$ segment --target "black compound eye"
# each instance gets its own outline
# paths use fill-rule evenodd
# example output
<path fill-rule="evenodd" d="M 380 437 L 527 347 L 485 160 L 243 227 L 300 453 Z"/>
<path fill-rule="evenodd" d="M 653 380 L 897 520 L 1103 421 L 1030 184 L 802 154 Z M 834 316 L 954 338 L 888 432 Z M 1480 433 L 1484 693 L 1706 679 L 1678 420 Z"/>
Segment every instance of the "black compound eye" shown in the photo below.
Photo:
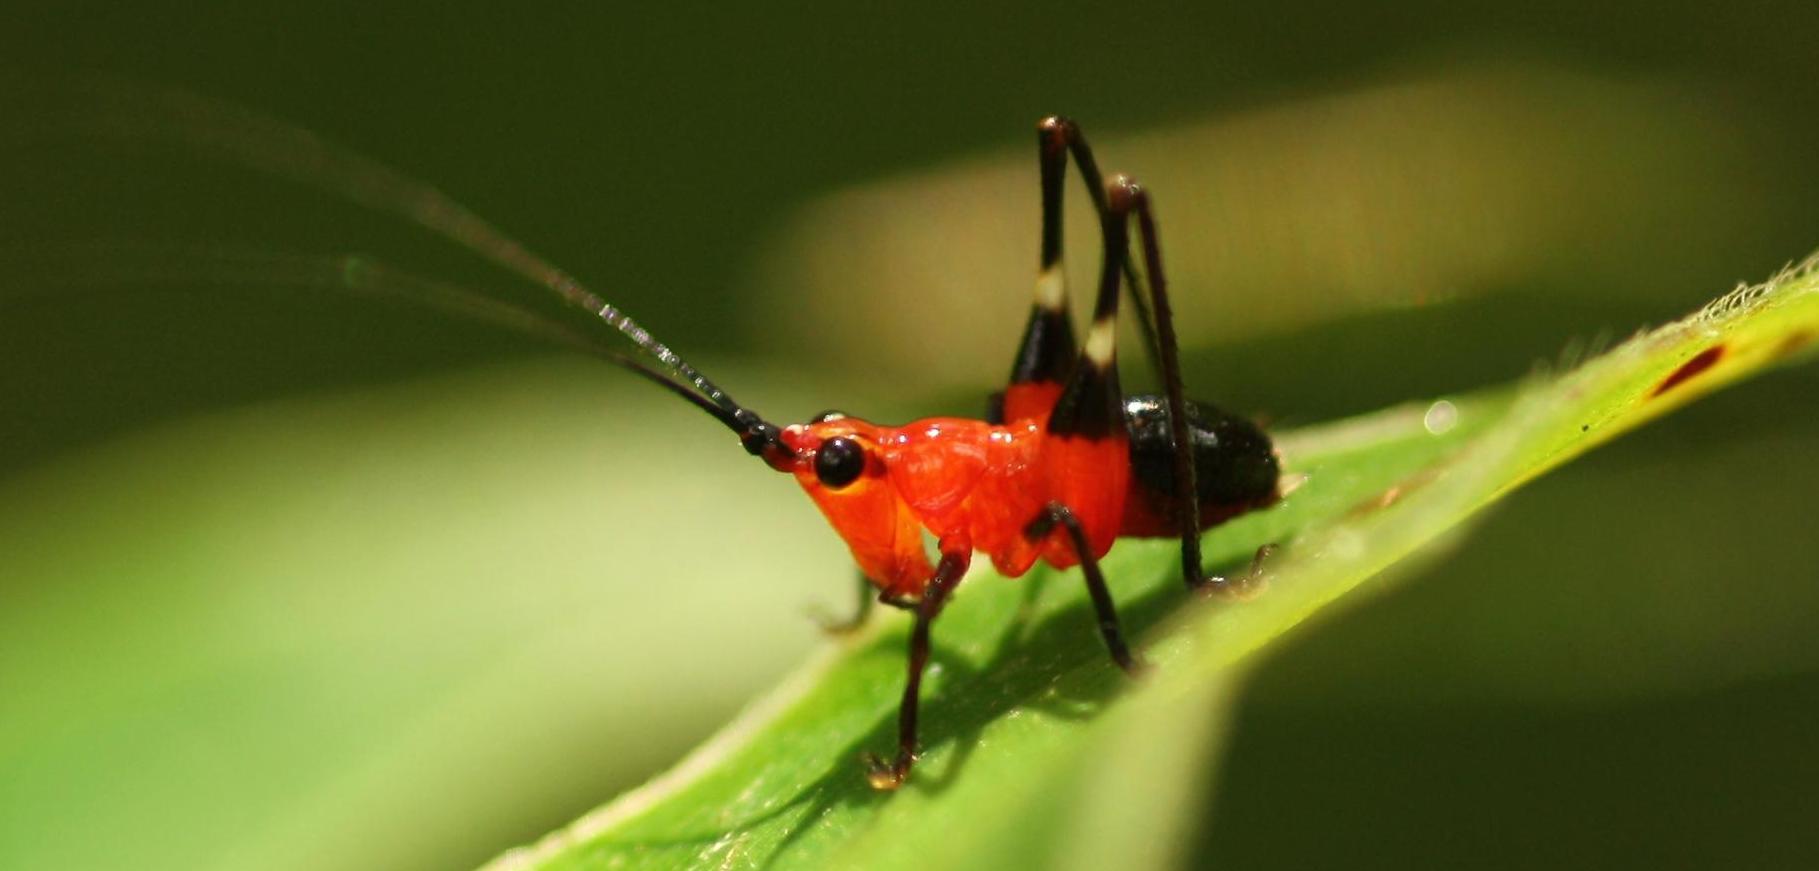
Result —
<path fill-rule="evenodd" d="M 816 451 L 815 460 L 816 475 L 822 484 L 830 488 L 839 489 L 851 484 L 864 472 L 866 461 L 864 449 L 856 440 L 843 436 L 829 439 L 822 443 Z"/>

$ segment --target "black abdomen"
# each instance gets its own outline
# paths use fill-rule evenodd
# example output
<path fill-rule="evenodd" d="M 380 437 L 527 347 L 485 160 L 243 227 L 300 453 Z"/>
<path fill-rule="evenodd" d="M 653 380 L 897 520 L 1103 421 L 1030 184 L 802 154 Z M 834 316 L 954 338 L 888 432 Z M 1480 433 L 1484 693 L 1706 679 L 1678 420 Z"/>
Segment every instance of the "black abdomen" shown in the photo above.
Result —
<path fill-rule="evenodd" d="M 1201 529 L 1277 500 L 1278 461 L 1268 437 L 1256 424 L 1210 405 L 1188 401 L 1185 406 L 1193 449 Z M 1170 537 L 1178 533 L 1173 511 L 1175 454 L 1165 398 L 1152 395 L 1137 395 L 1124 399 L 1125 418 L 1130 437 L 1131 477 L 1121 535 Z"/>

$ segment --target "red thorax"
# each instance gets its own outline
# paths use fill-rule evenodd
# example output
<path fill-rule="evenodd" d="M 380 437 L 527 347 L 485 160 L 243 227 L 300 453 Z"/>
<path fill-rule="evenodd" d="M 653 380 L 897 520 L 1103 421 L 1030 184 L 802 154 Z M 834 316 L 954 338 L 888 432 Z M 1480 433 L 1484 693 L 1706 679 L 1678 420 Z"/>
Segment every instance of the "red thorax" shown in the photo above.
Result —
<path fill-rule="evenodd" d="M 1045 385 L 1013 386 L 1006 397 L 1007 424 L 998 425 L 963 418 L 930 418 L 891 428 L 848 417 L 786 427 L 781 437 L 796 457 L 788 469 L 848 545 L 862 572 L 890 597 L 917 597 L 933 571 L 923 535 L 925 531 L 941 553 L 985 552 L 1001 574 L 1018 577 L 1040 559 L 1062 569 L 1080 562 L 1065 531 L 1057 527 L 1040 540 L 1030 541 L 1024 531 L 1052 500 L 1069 506 L 1081 523 L 1094 558 L 1104 555 L 1119 534 L 1130 475 L 1128 439 L 1120 433 L 1096 439 L 1054 435 L 1044 429 L 1053 399 Z M 856 439 L 866 450 L 865 473 L 840 489 L 827 486 L 817 477 L 813 457 L 823 441 L 839 436 Z"/>

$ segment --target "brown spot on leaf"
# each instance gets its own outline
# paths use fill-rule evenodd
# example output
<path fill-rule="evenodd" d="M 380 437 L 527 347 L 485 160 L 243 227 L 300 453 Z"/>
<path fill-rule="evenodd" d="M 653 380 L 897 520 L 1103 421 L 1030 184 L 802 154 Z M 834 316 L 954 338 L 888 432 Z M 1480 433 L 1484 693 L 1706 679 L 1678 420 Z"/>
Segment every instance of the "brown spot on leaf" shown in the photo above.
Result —
<path fill-rule="evenodd" d="M 1442 470 L 1440 466 L 1419 471 L 1379 493 L 1368 497 L 1356 504 L 1347 512 L 1347 516 L 1355 519 L 1391 507 L 1412 493 L 1424 487 L 1437 478 Z"/>
<path fill-rule="evenodd" d="M 1815 339 L 1815 333 L 1807 331 L 1799 331 L 1786 336 L 1775 350 L 1775 358 L 1780 359 L 1789 357 L 1802 350 Z"/>
<path fill-rule="evenodd" d="M 1657 385 L 1650 395 L 1657 397 L 1711 368 L 1723 357 L 1725 350 L 1724 345 L 1716 345 L 1702 351 L 1684 363 Z"/>

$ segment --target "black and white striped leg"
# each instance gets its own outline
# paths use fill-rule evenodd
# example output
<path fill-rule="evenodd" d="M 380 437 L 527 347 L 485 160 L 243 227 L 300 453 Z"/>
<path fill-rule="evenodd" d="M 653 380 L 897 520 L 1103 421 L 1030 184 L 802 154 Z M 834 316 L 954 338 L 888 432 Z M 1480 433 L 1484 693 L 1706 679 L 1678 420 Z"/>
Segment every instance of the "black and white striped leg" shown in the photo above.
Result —
<path fill-rule="evenodd" d="M 1071 156 L 1102 225 L 1110 218 L 1110 210 L 1106 183 L 1084 134 L 1076 122 L 1063 116 L 1049 116 L 1038 123 L 1038 134 L 1043 183 L 1042 265 L 1045 275 L 1052 264 L 1059 273 L 1063 232 L 1062 185 L 1067 159 Z M 1139 277 L 1125 251 L 1119 251 L 1118 267 L 1126 280 L 1126 286 L 1150 362 L 1159 368 L 1158 343 L 1149 304 L 1140 291 Z"/>
<path fill-rule="evenodd" d="M 1103 229 L 1110 217 L 1105 182 L 1088 143 L 1076 123 L 1061 116 L 1049 116 L 1038 123 L 1038 143 L 1041 186 L 1041 242 L 1038 274 L 1030 317 L 1018 347 L 1009 381 L 1010 385 L 1062 384 L 1067 378 L 1079 353 L 1070 316 L 1063 256 L 1065 174 L 1070 155 L 1080 173 Z M 1126 283 L 1150 359 L 1159 366 L 1156 334 L 1148 303 L 1142 296 L 1138 277 L 1124 248 L 1115 252 L 1117 270 L 1127 279 Z M 1003 422 L 1002 398 L 995 398 L 990 416 L 994 422 Z"/>

